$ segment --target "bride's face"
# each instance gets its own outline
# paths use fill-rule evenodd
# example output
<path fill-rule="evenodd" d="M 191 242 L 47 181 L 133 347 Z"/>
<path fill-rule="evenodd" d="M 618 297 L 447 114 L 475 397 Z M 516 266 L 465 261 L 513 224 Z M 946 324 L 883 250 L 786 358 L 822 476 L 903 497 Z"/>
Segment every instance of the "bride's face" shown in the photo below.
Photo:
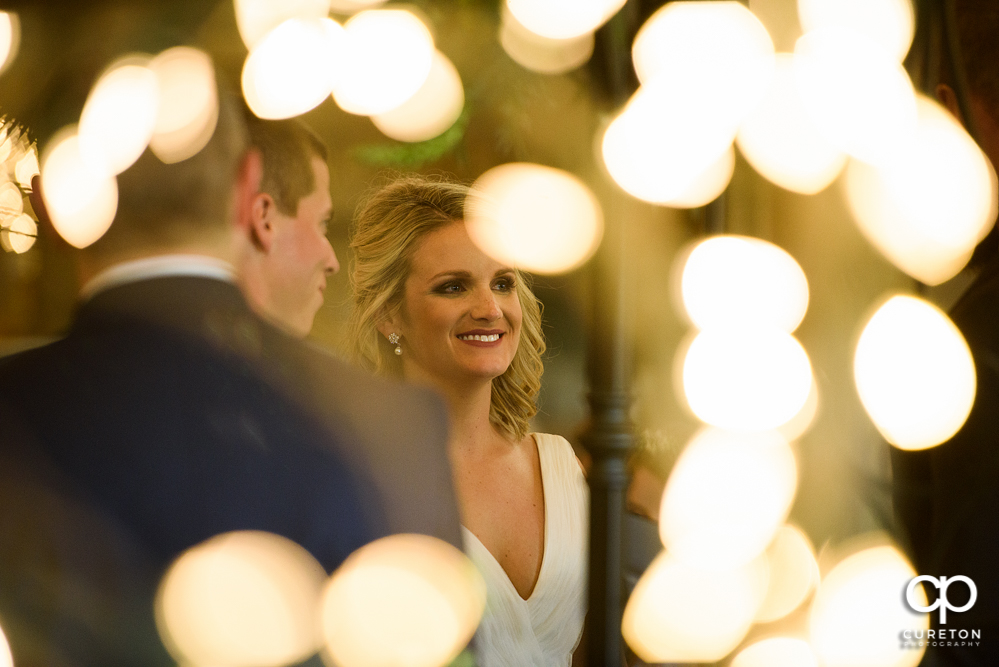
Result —
<path fill-rule="evenodd" d="M 490 380 L 504 373 L 514 358 L 519 342 L 522 319 L 522 310 L 515 288 L 516 274 L 511 267 L 498 263 L 479 250 L 470 239 L 462 222 L 456 222 L 429 233 L 419 242 L 412 256 L 410 273 L 405 284 L 403 301 L 396 322 L 402 341 L 404 374 L 411 379 L 422 379 L 446 385 L 464 385 L 473 380 Z"/>

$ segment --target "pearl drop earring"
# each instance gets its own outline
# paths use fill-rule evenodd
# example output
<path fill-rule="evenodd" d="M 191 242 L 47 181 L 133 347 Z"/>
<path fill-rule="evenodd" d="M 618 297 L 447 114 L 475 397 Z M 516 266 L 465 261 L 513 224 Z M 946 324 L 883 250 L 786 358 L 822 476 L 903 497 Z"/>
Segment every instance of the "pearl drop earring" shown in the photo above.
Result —
<path fill-rule="evenodd" d="M 402 349 L 400 344 L 400 336 L 396 333 L 391 333 L 388 337 L 389 344 L 395 345 L 394 352 L 397 356 L 402 355 Z"/>

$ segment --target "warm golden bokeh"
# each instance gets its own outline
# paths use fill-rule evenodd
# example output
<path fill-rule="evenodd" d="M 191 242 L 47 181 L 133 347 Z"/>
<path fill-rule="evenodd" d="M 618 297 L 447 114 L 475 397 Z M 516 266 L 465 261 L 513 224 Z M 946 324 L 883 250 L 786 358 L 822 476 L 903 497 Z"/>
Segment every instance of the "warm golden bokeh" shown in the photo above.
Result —
<path fill-rule="evenodd" d="M 653 561 L 637 584 L 628 601 L 623 615 L 622 630 L 625 641 L 638 656 L 649 663 L 672 662 L 710 663 L 721 659 L 733 650 L 748 632 L 767 585 L 768 567 L 764 556 L 734 570 L 714 571 L 699 569 L 664 552 Z"/>
<path fill-rule="evenodd" d="M 322 621 L 327 650 L 337 667 L 438 667 L 452 661 L 469 642 L 481 618 L 486 602 L 485 584 L 475 567 L 458 549 L 440 540 L 425 535 L 399 534 L 380 539 L 359 549 L 334 573 L 323 594 Z"/>
<path fill-rule="evenodd" d="M 564 39 L 554 39 L 543 37 L 530 31 L 518 22 L 504 5 L 503 13 L 499 32 L 499 42 L 508 56 L 526 69 L 543 74 L 561 74 L 577 68 L 589 61 L 594 49 L 594 34 L 590 32 L 574 38 Z"/>
<path fill-rule="evenodd" d="M 0 74 L 13 62 L 17 55 L 19 49 L 20 35 L 20 24 L 17 14 L 6 12 L 0 12 Z"/>
<path fill-rule="evenodd" d="M 823 190 L 835 180 L 846 162 L 846 156 L 823 136 L 805 109 L 795 81 L 793 55 L 782 53 L 776 56 L 775 76 L 764 99 L 744 120 L 737 135 L 737 144 L 749 163 L 762 175 L 777 185 L 789 190 L 803 194 L 814 194 Z"/>
<path fill-rule="evenodd" d="M 777 428 L 792 419 L 805 405 L 812 382 L 812 369 L 807 353 L 794 337 L 775 327 L 714 327 L 700 332 L 687 349 L 682 361 L 682 379 L 684 396 L 691 411 L 704 422 L 716 427 L 739 431 L 763 431 Z"/>
<path fill-rule="evenodd" d="M 797 0 L 798 14 L 805 32 L 828 27 L 843 27 L 861 32 L 881 45 L 900 62 L 906 57 L 913 39 L 915 30 L 915 13 L 910 0 Z"/>
<path fill-rule="evenodd" d="M 339 24 L 327 18 L 315 19 L 289 19 L 271 31 L 255 45 L 245 61 L 241 78 L 243 94 L 251 110 L 259 117 L 269 119 L 283 119 L 303 114 L 322 103 L 333 89 L 337 72 L 346 62 L 343 56 L 343 31 Z"/>
<path fill-rule="evenodd" d="M 319 19 L 326 18 L 330 9 L 330 0 L 233 0 L 237 25 L 241 38 L 249 51 L 268 33 L 286 20 L 294 18 L 309 19 Z"/>
<path fill-rule="evenodd" d="M 255 531 L 244 531 L 220 535 L 189 550 L 179 557 L 164 576 L 157 598 L 157 624 L 162 638 L 172 655 L 181 663 L 222 667 L 277 667 L 298 663 L 317 652 L 321 644 L 318 620 L 320 594 L 325 577 L 323 569 L 307 551 L 290 540 L 273 534 Z"/>
<path fill-rule="evenodd" d="M 891 158 L 906 145 L 915 130 L 917 113 L 913 86 L 906 72 L 899 63 L 885 48 L 864 34 L 846 28 L 830 27 L 808 32 L 796 42 L 794 57 L 795 82 L 802 101 L 812 120 L 826 139 L 839 149 L 871 164 Z"/>
<path fill-rule="evenodd" d="M 156 74 L 148 67 L 149 59 L 145 57 L 129 57 L 112 65 L 95 83 L 82 110 L 78 129 L 79 147 L 82 156 L 92 169 L 103 171 L 110 176 L 121 173 L 137 160 L 148 146 L 156 125 L 160 93 Z"/>
<path fill-rule="evenodd" d="M 565 171 L 530 163 L 509 163 L 490 170 L 477 179 L 465 207 L 465 218 L 470 239 L 484 252 L 499 261 L 533 272 L 551 274 L 569 271 L 584 263 L 595 251 L 603 235 L 603 216 L 598 200 L 582 181 Z"/>
<path fill-rule="evenodd" d="M 626 0 L 505 0 L 505 7 L 525 28 L 538 35 L 552 39 L 573 39 L 593 32 L 620 10 Z"/>
<path fill-rule="evenodd" d="M 449 59 L 440 52 L 436 50 L 430 72 L 425 82 L 415 94 L 399 106 L 386 112 L 371 116 L 372 121 L 383 134 L 399 141 L 416 142 L 428 140 L 440 135 L 450 128 L 460 116 L 464 107 L 465 97 L 460 75 Z"/>
<path fill-rule="evenodd" d="M 3 223 L 3 227 L 0 233 L 0 245 L 6 251 L 21 254 L 28 251 L 34 246 L 38 232 L 37 223 L 28 215 L 23 213 Z"/>
<path fill-rule="evenodd" d="M 12 655 L 5 635 L 2 627 L 0 627 L 0 667 L 14 667 Z"/>
<path fill-rule="evenodd" d="M 761 623 L 771 622 L 787 616 L 801 605 L 818 585 L 820 574 L 813 547 L 807 535 L 794 525 L 786 524 L 777 533 L 766 552 L 771 569 L 768 591 L 763 603 L 757 612 L 755 620 Z"/>
<path fill-rule="evenodd" d="M 95 168 L 85 160 L 81 154 L 76 128 L 71 126 L 63 129 L 50 140 L 43 157 L 41 176 L 43 198 L 54 228 L 69 243 L 78 248 L 86 247 L 101 237 L 111 225 L 117 210 L 118 191 L 115 177 Z"/>
<path fill-rule="evenodd" d="M 867 323 L 857 344 L 854 361 L 854 374 L 858 393 L 866 411 L 884 438 L 897 447 L 908 450 L 926 449 L 945 442 L 964 424 L 973 404 L 976 391 L 976 372 L 970 350 L 961 333 L 943 311 L 923 300 L 911 296 L 897 295 L 885 302 Z"/>
<path fill-rule="evenodd" d="M 150 148 L 161 161 L 168 164 L 181 161 L 193 156 L 204 147 L 211 138 L 218 118 L 219 104 L 213 62 L 205 52 L 188 47 L 174 47 L 163 52 L 151 61 L 149 67 L 156 74 L 159 90 L 159 105 L 154 132 L 150 141 Z"/>
<path fill-rule="evenodd" d="M 797 261 L 782 248 L 761 239 L 732 235 L 717 235 L 700 242 L 685 255 L 680 284 L 683 307 L 692 324 L 699 329 L 751 326 L 777 328 L 788 333 L 794 332 L 804 317 L 809 303 L 809 292 L 807 278 Z"/>
<path fill-rule="evenodd" d="M 435 49 L 432 35 L 424 23 L 413 13 L 402 9 L 377 9 L 363 11 L 350 18 L 344 25 L 345 34 L 343 67 L 333 92 L 335 102 L 346 112 L 361 115 L 371 115 L 385 113 L 399 106 L 415 94 L 424 84 L 432 69 Z"/>
<path fill-rule="evenodd" d="M 18 184 L 25 188 L 30 188 L 32 177 L 39 174 L 39 164 L 36 152 L 34 146 L 28 146 L 23 155 L 15 165 L 14 176 Z"/>
<path fill-rule="evenodd" d="M 771 542 L 785 520 L 793 502 L 798 479 L 795 455 L 786 441 L 778 433 L 740 434 L 714 429 L 704 429 L 687 445 L 671 473 L 664 492 L 659 516 L 660 536 L 668 552 L 677 559 L 702 569 L 727 570 L 740 566 L 759 556 Z"/>
<path fill-rule="evenodd" d="M 862 232 L 881 253 L 900 269 L 926 284 L 935 285 L 950 279 L 964 267 L 975 247 L 995 223 L 997 193 L 995 175 L 986 157 L 959 123 L 938 103 L 922 96 L 918 99 L 918 126 L 911 140 L 890 159 L 875 167 L 855 162 L 849 166 L 845 185 L 850 209 Z"/>
<path fill-rule="evenodd" d="M 726 110 L 741 116 L 758 101 L 772 74 L 775 47 L 762 23 L 740 2 L 728 0 L 714 2 L 682 1 L 668 3 L 649 18 L 636 35 L 632 49 L 634 65 L 640 81 L 645 85 L 658 78 L 675 87 L 680 100 L 686 103 L 696 102 L 685 98 L 684 92 L 712 87 L 722 88 L 733 108 Z"/>
<path fill-rule="evenodd" d="M 915 613 L 906 606 L 904 592 L 910 580 L 916 576 L 914 569 L 893 545 L 872 547 L 851 555 L 835 566 L 823 579 L 812 604 L 810 622 L 810 642 L 823 667 L 915 667 L 922 659 L 925 648 L 902 648 L 899 635 L 905 630 L 926 630 L 929 626 L 929 615 Z M 925 593 L 918 589 L 924 606 Z"/>
<path fill-rule="evenodd" d="M 808 642 L 802 639 L 790 637 L 772 637 L 754 643 L 740 651 L 732 661 L 729 667 L 819 667 L 819 664 Z"/>
<path fill-rule="evenodd" d="M 608 126 L 601 141 L 602 156 L 609 174 L 620 187 L 634 197 L 655 204 L 668 205 L 686 195 L 697 186 L 701 177 L 719 164 L 734 139 L 739 119 L 733 118 L 717 92 L 706 92 L 703 97 L 673 88 L 665 83 L 652 83 L 639 89 L 624 109 Z"/>

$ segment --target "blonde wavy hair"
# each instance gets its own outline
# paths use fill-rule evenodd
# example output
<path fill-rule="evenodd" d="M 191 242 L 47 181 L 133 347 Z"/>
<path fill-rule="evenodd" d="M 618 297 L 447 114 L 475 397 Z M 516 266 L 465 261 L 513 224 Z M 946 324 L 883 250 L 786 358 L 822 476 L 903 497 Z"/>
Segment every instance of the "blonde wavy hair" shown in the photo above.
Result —
<path fill-rule="evenodd" d="M 378 323 L 391 316 L 401 307 L 414 249 L 426 234 L 462 220 L 465 200 L 470 191 L 467 186 L 444 179 L 412 175 L 401 177 L 374 192 L 359 206 L 350 247 L 354 251 L 350 279 L 353 296 L 353 307 L 348 326 L 349 353 L 358 362 L 376 373 L 402 376 L 401 359 L 393 354 L 393 347 L 377 332 Z M 529 421 L 537 412 L 536 401 L 543 371 L 542 356 L 546 348 L 541 327 L 543 307 L 530 288 L 527 275 L 516 270 L 515 288 L 523 313 L 519 346 L 508 369 L 492 382 L 490 422 L 504 436 L 514 440 L 525 437 L 529 429 Z"/>

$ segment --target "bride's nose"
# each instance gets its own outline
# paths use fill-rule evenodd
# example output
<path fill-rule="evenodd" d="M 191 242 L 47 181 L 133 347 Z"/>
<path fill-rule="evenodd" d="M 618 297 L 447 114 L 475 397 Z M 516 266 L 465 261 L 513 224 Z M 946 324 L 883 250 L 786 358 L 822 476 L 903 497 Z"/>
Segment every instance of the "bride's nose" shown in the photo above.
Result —
<path fill-rule="evenodd" d="M 502 318 L 502 311 L 497 302 L 495 294 L 490 290 L 482 290 L 476 296 L 470 314 L 475 320 L 492 321 Z"/>

